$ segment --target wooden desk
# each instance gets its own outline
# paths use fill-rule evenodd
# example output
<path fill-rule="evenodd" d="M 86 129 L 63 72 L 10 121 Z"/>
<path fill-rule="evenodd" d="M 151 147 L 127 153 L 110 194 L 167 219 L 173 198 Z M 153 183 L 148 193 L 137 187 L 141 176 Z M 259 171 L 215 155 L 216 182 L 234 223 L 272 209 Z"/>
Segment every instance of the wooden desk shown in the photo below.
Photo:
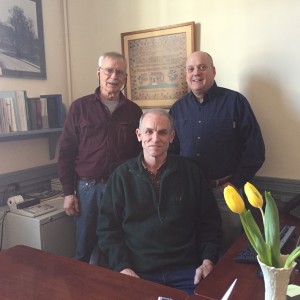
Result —
<path fill-rule="evenodd" d="M 157 300 L 159 296 L 171 297 L 174 300 L 182 300 L 187 298 L 188 296 L 185 292 L 154 283 L 141 279 L 135 278 L 92 265 L 25 246 L 15 246 L 0 253 L 0 298 L 9 300 L 28 299 L 41 299 L 45 300 L 50 299 L 60 300 L 93 299 L 115 299 L 126 300 L 130 299 Z"/>
<path fill-rule="evenodd" d="M 203 296 L 209 299 L 221 299 L 224 294 L 236 277 L 237 281 L 229 300 L 236 300 L 241 299 L 246 300 L 264 300 L 264 285 L 263 278 L 258 277 L 257 273 L 260 268 L 258 264 L 250 264 L 238 263 L 233 260 L 247 245 L 248 243 L 246 236 L 242 234 L 220 260 L 210 274 L 196 287 L 195 294 Z M 295 225 L 296 227 L 296 236 L 299 237 L 300 227 L 300 222 L 294 217 L 285 216 L 281 218 L 282 224 Z M 300 285 L 300 272 L 294 271 L 291 276 L 291 282 Z"/>

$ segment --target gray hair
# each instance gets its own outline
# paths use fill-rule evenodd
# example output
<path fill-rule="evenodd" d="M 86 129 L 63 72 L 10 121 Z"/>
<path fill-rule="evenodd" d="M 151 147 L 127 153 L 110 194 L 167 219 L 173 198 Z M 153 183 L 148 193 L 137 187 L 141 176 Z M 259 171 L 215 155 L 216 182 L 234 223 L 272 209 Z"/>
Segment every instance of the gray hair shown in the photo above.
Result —
<path fill-rule="evenodd" d="M 125 64 L 125 69 L 127 69 L 127 62 L 124 56 L 121 54 L 117 52 L 107 52 L 105 53 L 99 57 L 98 64 L 98 68 L 102 67 L 103 62 L 106 58 L 117 59 L 123 60 Z"/>
<path fill-rule="evenodd" d="M 174 129 L 173 119 L 172 117 L 166 110 L 162 109 L 151 109 L 146 111 L 145 111 L 140 118 L 139 123 L 139 129 L 141 130 L 143 120 L 146 115 L 149 114 L 149 113 L 162 115 L 168 118 L 170 124 L 170 128 L 172 132 Z"/>

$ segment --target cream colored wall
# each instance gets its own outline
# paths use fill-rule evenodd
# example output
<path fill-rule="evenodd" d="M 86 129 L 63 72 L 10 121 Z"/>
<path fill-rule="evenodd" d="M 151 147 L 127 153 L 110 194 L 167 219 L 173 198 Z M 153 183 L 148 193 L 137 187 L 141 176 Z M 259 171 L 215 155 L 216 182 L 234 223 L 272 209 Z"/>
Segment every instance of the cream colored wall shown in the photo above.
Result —
<path fill-rule="evenodd" d="M 4 82 L 5 89 L 23 86 L 29 91 L 40 93 L 46 87 L 48 92 L 60 92 L 74 99 L 93 91 L 97 84 L 96 72 L 98 56 L 102 53 L 109 50 L 121 51 L 121 33 L 194 21 L 196 25 L 196 48 L 210 52 L 214 59 L 217 70 L 216 80 L 219 85 L 237 90 L 247 96 L 261 126 L 266 144 L 266 163 L 257 175 L 293 179 L 300 179 L 300 157 L 298 149 L 300 145 L 298 136 L 300 131 L 300 106 L 297 102 L 300 92 L 300 88 L 297 83 L 300 64 L 300 39 L 300 28 L 299 24 L 300 4 L 298 0 L 283 1 L 279 0 L 255 0 L 251 1 L 241 0 L 212 1 L 196 0 L 93 0 L 85 1 L 79 0 L 43 0 L 44 29 L 48 79 L 44 81 L 29 81 L 4 79 L 0 78 L 1 89 Z M 49 163 L 46 156 L 35 160 L 34 154 L 46 150 L 42 140 L 23 142 L 32 144 L 34 149 L 26 165 Z M 25 168 L 11 153 L 0 144 L 0 157 L 8 157 L 12 165 L 20 169 Z M 63 2 L 67 4 L 68 39 L 64 39 L 64 23 Z M 66 66 L 65 41 L 69 47 L 70 69 Z M 68 86 L 68 73 L 72 83 Z M 64 100 L 69 104 L 69 99 Z"/>
<path fill-rule="evenodd" d="M 96 83 L 94 77 L 97 59 L 100 53 L 109 50 L 121 51 L 121 40 L 120 33 L 195 21 L 197 25 L 196 36 L 196 48 L 210 52 L 214 59 L 217 70 L 216 80 L 219 85 L 240 91 L 248 98 L 260 124 L 266 144 L 266 162 L 257 175 L 283 178 L 300 179 L 300 157 L 299 153 L 300 141 L 299 137 L 300 127 L 300 105 L 297 101 L 300 97 L 299 77 L 300 61 L 300 23 L 299 19 L 300 11 L 300 2 L 296 0 L 286 2 L 279 0 L 252 0 L 228 0 L 224 1 L 214 0 L 150 0 L 90 0 L 88 5 L 82 0 L 69 0 L 71 55 L 73 93 L 74 99 L 93 90 Z"/>
<path fill-rule="evenodd" d="M 42 0 L 44 39 L 46 63 L 47 80 L 18 79 L 6 78 L 0 77 L 0 90 L 15 90 L 17 89 L 26 90 L 29 97 L 34 97 L 43 94 L 59 93 L 63 95 L 64 103 L 69 101 L 67 77 L 65 37 L 64 19 L 63 0 Z M 32 140 L 28 140 L 9 142 L 0 142 L 0 174 L 33 167 L 44 165 L 55 162 L 57 159 L 49 160 L 48 141 L 45 139 L 36 139 Z"/>

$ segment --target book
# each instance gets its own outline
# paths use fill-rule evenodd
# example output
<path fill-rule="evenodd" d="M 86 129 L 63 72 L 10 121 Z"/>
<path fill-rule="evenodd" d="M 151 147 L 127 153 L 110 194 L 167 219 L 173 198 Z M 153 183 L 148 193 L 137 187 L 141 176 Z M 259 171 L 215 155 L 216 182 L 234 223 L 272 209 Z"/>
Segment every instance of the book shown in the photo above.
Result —
<path fill-rule="evenodd" d="M 64 110 L 62 102 L 62 95 L 60 94 L 51 94 L 47 95 L 41 95 L 40 98 L 46 98 L 47 100 L 47 108 L 48 118 L 49 128 L 62 128 L 64 124 Z"/>
<path fill-rule="evenodd" d="M 6 98 L 6 105 L 8 118 L 9 130 L 11 132 L 16 132 L 17 130 L 16 120 L 15 117 L 15 113 L 13 99 L 11 98 Z"/>
<path fill-rule="evenodd" d="M 37 97 L 36 100 L 36 115 L 37 125 L 37 129 L 42 129 L 42 121 L 41 102 L 39 97 Z"/>
<path fill-rule="evenodd" d="M 44 129 L 48 129 L 49 127 L 48 115 L 47 104 L 47 98 L 40 98 L 41 106 L 41 111 L 42 127 Z"/>
<path fill-rule="evenodd" d="M 12 103 L 11 108 L 14 115 L 15 124 L 16 128 L 12 127 L 18 131 L 26 131 L 28 130 L 27 121 L 26 102 L 27 94 L 26 96 L 26 91 L 22 90 L 15 90 L 17 91 L 11 90 L 13 91 L 0 91 L 0 98 L 5 99 L 12 99 Z"/>
<path fill-rule="evenodd" d="M 27 104 L 29 119 L 29 129 L 32 130 L 36 130 L 38 129 L 37 124 L 37 107 L 36 102 L 37 98 L 27 98 Z"/>
<path fill-rule="evenodd" d="M 26 107 L 26 103 L 27 95 L 26 91 L 22 90 L 17 90 L 16 93 L 17 98 L 17 102 L 16 107 L 17 105 L 19 109 L 20 125 L 19 131 L 28 131 L 28 119 Z"/>
<path fill-rule="evenodd" d="M 0 133 L 8 133 L 10 132 L 9 123 L 8 109 L 7 104 L 7 100 L 4 98 L 0 98 Z"/>

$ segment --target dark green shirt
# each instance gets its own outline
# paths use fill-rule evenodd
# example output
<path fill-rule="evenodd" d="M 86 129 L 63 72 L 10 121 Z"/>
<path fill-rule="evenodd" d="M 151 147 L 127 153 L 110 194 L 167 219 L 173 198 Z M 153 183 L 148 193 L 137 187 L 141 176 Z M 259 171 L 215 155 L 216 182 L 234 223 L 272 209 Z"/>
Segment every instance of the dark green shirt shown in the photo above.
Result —
<path fill-rule="evenodd" d="M 141 162 L 142 153 L 139 157 L 130 160 L 118 167 L 111 176 L 107 184 L 106 191 L 101 203 L 97 231 L 99 238 L 99 245 L 106 257 L 110 268 L 117 271 L 130 268 L 137 272 L 147 272 L 165 266 L 189 265 L 193 264 L 200 265 L 205 258 L 216 262 L 218 258 L 221 236 L 221 222 L 218 208 L 210 188 L 205 180 L 199 167 L 193 162 L 185 158 L 169 154 L 161 179 L 159 196 L 155 191 L 147 173 Z"/>

